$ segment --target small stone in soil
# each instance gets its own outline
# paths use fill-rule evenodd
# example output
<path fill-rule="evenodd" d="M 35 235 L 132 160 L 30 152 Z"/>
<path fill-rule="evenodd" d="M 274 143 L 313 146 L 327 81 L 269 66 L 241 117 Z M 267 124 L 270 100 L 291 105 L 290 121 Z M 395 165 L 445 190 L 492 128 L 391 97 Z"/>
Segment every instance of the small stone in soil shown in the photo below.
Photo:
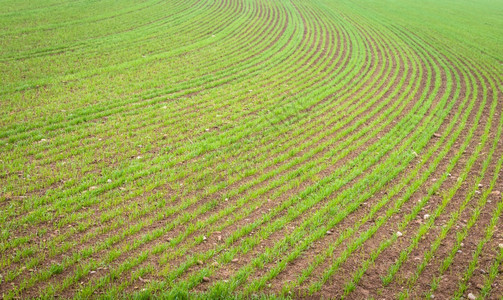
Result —
<path fill-rule="evenodd" d="M 499 246 L 500 249 L 503 249 L 503 243 L 500 243 Z"/>
<path fill-rule="evenodd" d="M 426 220 L 430 218 L 430 215 L 428 214 L 426 214 L 422 217 Z"/>
<path fill-rule="evenodd" d="M 403 235 L 400 231 L 397 231 L 396 234 L 399 238 L 400 237 Z"/>
<path fill-rule="evenodd" d="M 234 263 L 239 261 L 236 257 L 234 260 L 233 258 L 231 262 L 235 262 Z"/>
<path fill-rule="evenodd" d="M 203 277 L 203 281 L 205 282 L 209 282 L 210 280 L 211 279 L 207 277 Z"/>
<path fill-rule="evenodd" d="M 476 296 L 474 294 L 470 293 L 468 295 L 468 299 L 473 300 L 477 299 L 476 298 Z"/>

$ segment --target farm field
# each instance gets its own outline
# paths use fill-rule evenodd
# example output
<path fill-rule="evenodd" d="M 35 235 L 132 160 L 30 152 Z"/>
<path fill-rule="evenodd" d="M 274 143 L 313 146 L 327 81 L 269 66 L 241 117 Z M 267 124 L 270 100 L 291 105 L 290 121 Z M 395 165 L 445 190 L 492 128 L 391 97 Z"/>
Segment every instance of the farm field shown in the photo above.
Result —
<path fill-rule="evenodd" d="M 490 299 L 503 299 L 503 2 L 495 0 L 274 0 L 163 0 L 123 1 L 60 0 L 30 1 L 0 0 L 0 298 L 43 298 L 205 298 Z"/>

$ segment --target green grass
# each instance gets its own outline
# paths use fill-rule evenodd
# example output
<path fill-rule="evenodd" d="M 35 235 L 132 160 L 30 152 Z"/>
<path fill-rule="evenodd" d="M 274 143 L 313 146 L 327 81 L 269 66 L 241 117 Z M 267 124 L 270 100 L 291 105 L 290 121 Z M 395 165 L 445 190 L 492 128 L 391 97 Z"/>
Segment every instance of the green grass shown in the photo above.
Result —
<path fill-rule="evenodd" d="M 503 6 L 499 1 L 289 0 L 90 1 L 2 1 L 0 13 L 0 295 L 8 300 L 16 297 L 139 298 L 296 298 L 300 296 L 364 298 L 466 297 L 469 292 L 490 299 L 501 295 L 501 254 L 497 231 L 501 218 L 503 183 L 501 175 L 503 90 Z"/>

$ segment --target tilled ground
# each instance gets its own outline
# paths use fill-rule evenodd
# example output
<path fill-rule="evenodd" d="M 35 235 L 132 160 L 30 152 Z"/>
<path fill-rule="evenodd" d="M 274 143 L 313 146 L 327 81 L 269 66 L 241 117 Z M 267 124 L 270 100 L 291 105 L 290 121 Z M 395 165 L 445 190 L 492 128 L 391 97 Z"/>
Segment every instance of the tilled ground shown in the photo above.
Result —
<path fill-rule="evenodd" d="M 425 7 L 408 8 L 395 2 L 390 10 L 370 1 L 190 1 L 127 1 L 123 3 L 57 2 L 23 4 L 7 1 L 2 15 L 6 26 L 0 32 L 4 47 L 0 52 L 1 85 L 0 178 L 0 294 L 6 299 L 36 297 L 92 298 L 149 295 L 171 298 L 182 297 L 222 298 L 266 295 L 297 298 L 438 298 L 499 299 L 503 296 L 502 269 L 503 251 L 502 212 L 503 114 L 501 64 L 493 54 L 492 44 L 481 43 L 474 56 L 473 42 L 458 39 L 442 24 L 459 24 L 463 20 L 443 15 L 443 1 L 436 3 L 437 11 L 428 13 L 446 21 L 418 23 L 412 16 Z M 486 9 L 487 22 L 497 22 L 488 6 L 465 12 L 467 16 Z M 490 34 L 480 28 L 479 36 Z"/>

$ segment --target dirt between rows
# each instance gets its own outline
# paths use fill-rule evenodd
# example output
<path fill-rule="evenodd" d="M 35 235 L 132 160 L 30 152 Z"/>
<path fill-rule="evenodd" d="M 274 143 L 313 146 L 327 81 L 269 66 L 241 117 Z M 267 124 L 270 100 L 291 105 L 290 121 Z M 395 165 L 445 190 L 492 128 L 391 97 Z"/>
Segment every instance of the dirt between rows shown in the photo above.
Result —
<path fill-rule="evenodd" d="M 359 299 L 372 297 L 390 299 L 396 298 L 407 286 L 407 282 L 416 271 L 423 258 L 423 254 L 428 251 L 452 213 L 456 211 L 474 186 L 478 176 L 482 177 L 480 189 L 473 197 L 443 241 L 411 290 L 411 297 L 424 297 L 432 281 L 439 273 L 440 265 L 453 247 L 458 233 L 464 229 L 480 198 L 495 174 L 495 163 L 503 154 L 503 139 L 499 140 L 487 171 L 481 175 L 482 165 L 492 147 L 503 107 L 503 103 L 498 102 L 491 126 L 491 134 L 465 180 L 446 207 L 443 213 L 436 218 L 433 225 L 404 262 L 389 285 L 383 286 L 382 279 L 398 259 L 402 250 L 409 246 L 420 226 L 426 222 L 424 215 L 431 215 L 442 202 L 444 193 L 456 185 L 458 177 L 483 136 L 484 127 L 488 120 L 493 91 L 490 91 L 477 128 L 467 148 L 439 189 L 411 222 L 402 231 L 403 235 L 381 253 L 375 263 L 370 265 L 349 298 Z M 147 287 L 150 282 L 165 279 L 157 273 L 167 266 L 176 267 L 186 262 L 189 255 L 207 252 L 218 248 L 227 237 L 260 218 L 274 208 L 316 183 L 313 178 L 309 178 L 274 199 L 269 199 L 278 188 L 269 191 L 256 200 L 254 206 L 249 203 L 235 213 L 251 207 L 251 212 L 231 225 L 223 227 L 218 223 L 191 234 L 175 247 L 157 255 L 151 255 L 139 265 L 127 270 L 116 279 L 95 291 L 95 296 L 105 293 L 107 289 L 123 282 L 127 283 L 124 290 L 128 295 Z M 340 245 L 335 250 L 291 296 L 310 298 L 341 297 L 344 292 L 344 287 L 352 275 L 379 245 L 383 241 L 396 234 L 398 224 L 427 195 L 428 191 L 445 172 L 450 161 L 460 149 L 462 141 L 467 137 L 469 128 L 474 124 L 475 113 L 482 100 L 477 94 L 476 105 L 455 144 L 428 179 L 395 214 L 369 239 L 346 259 L 319 292 L 312 295 L 305 294 L 309 285 L 319 279 L 335 258 L 340 257 L 346 246 L 355 241 L 359 234 L 372 226 L 379 217 L 403 195 L 402 190 L 378 211 L 376 216 L 361 226 L 354 235 Z M 317 254 L 321 253 L 336 241 L 340 234 L 366 216 L 374 204 L 387 195 L 393 187 L 420 163 L 416 159 L 403 171 L 328 232 L 326 236 L 313 244 L 266 285 L 260 292 L 280 294 L 284 285 L 294 281 L 314 260 Z M 248 252 L 238 254 L 237 259 L 226 265 L 214 265 L 215 273 L 197 284 L 191 291 L 198 293 L 205 292 L 218 280 L 229 280 L 238 270 L 289 234 L 329 201 L 354 185 L 375 167 L 371 166 L 367 171 L 353 179 L 332 195 L 322 200 L 286 226 L 273 233 Z M 440 284 L 434 294 L 437 299 L 446 299 L 454 294 L 479 241 L 483 238 L 492 216 L 502 196 L 496 193 L 491 193 L 486 204 L 482 208 L 477 222 L 470 230 L 448 271 L 442 274 Z M 129 258 L 136 257 L 143 251 L 149 251 L 184 232 L 189 226 L 197 221 L 204 221 L 238 199 L 230 199 L 229 203 L 219 203 L 209 211 L 199 215 L 197 220 L 174 228 L 161 237 L 124 254 L 107 267 L 98 267 L 57 296 L 72 297 L 82 288 L 109 274 L 111 268 L 118 267 Z M 497 258 L 500 245 L 503 241 L 503 233 L 497 225 L 494 235 L 484 246 L 474 274 L 468 281 L 468 287 L 464 295 L 470 293 L 478 295 L 488 276 L 488 270 Z M 114 247 L 126 247 L 145 234 L 164 227 L 179 216 L 181 212 L 163 220 L 148 221 L 158 211 L 153 211 L 139 218 L 139 222 L 147 221 L 146 225 L 138 232 L 119 241 Z M 327 167 L 318 174 L 318 178 L 324 178 L 351 161 L 360 153 L 379 141 L 379 136 L 374 136 L 343 159 Z M 24 291 L 21 296 L 39 297 L 40 290 L 52 284 L 56 284 L 73 274 L 79 263 Z M 437 136 L 433 136 L 425 149 L 432 147 L 440 136 L 444 134 L 453 112 L 459 109 L 460 101 L 467 95 L 466 78 L 457 68 L 453 67 L 462 79 L 460 96 L 455 99 L 451 95 L 449 101 L 456 101 L 454 107 L 442 124 Z M 214 254 L 209 261 L 202 261 L 189 267 L 174 283 L 182 282 L 214 262 L 223 255 L 225 250 Z M 186 212 L 192 212 L 215 197 L 222 197 L 225 191 L 234 189 L 261 175 L 257 175 L 241 180 L 210 197 L 204 197 Z M 237 288 L 237 292 L 241 292 L 249 282 L 264 276 L 281 258 L 257 268 L 247 281 Z M 71 251 L 76 252 L 117 232 L 114 228 L 112 231 L 81 243 L 79 239 L 84 234 L 75 234 L 71 239 L 79 244 Z M 423 74 L 418 94 L 407 105 L 397 121 L 405 116 L 419 100 L 418 96 L 425 90 L 429 95 L 434 87 L 425 85 L 427 74 Z M 285 215 L 287 211 L 281 211 L 267 223 L 259 226 L 251 232 L 233 242 L 230 247 L 239 245 L 244 239 L 257 233 L 260 229 Z M 498 274 L 492 286 L 493 291 L 490 297 L 498 297 L 503 291 L 502 276 Z M 425 116 L 431 113 L 446 90 L 446 73 L 441 73 L 442 83 L 439 94 Z M 188 247 L 184 254 L 161 264 L 162 257 L 182 247 Z M 273 180 L 287 175 L 290 169 L 256 185 L 254 189 L 264 187 Z M 61 261 L 68 255 L 63 253 L 44 262 L 42 267 L 47 267 L 52 263 Z M 152 267 L 154 271 L 141 277 L 135 273 L 143 267 Z M 105 251 L 95 254 L 82 262 L 102 260 Z M 8 285 L 15 286 L 32 274 L 26 272 Z M 493 190 L 503 192 L 503 177 L 499 176 Z M 193 243 L 193 238 L 201 234 L 206 235 L 202 243 Z M 395 126 L 393 122 L 384 128 L 380 135 L 387 133 Z M 398 79 L 389 91 L 385 92 L 384 99 L 397 88 Z M 11 288 L 3 282 L 0 286 L 0 294 Z M 330 149 L 326 149 L 314 155 L 311 159 L 319 158 Z M 428 161 L 433 161 L 442 149 L 441 146 Z M 195 190 L 186 197 L 196 196 L 203 191 Z M 231 215 L 218 220 L 222 223 L 236 216 Z M 477 79 L 478 91 L 486 83 Z M 322 139 L 319 143 L 329 140 L 335 133 Z M 320 117 L 327 117 L 333 110 L 329 110 Z M 166 187 L 165 191 L 168 195 L 174 192 Z M 429 63 L 421 61 L 423 70 Z M 332 123 L 319 132 L 328 131 Z M 276 166 L 271 166 L 263 172 L 271 171 Z M 411 78 L 412 74 L 407 74 L 407 83 Z M 388 152 L 379 162 L 389 157 Z M 141 196 L 130 201 L 141 201 Z M 419 174 L 426 170 L 426 163 Z M 391 105 L 392 100 L 381 112 Z M 299 158 L 304 151 L 295 155 Z M 378 117 L 378 112 L 370 121 Z M 333 100 L 329 97 L 323 101 Z"/>

